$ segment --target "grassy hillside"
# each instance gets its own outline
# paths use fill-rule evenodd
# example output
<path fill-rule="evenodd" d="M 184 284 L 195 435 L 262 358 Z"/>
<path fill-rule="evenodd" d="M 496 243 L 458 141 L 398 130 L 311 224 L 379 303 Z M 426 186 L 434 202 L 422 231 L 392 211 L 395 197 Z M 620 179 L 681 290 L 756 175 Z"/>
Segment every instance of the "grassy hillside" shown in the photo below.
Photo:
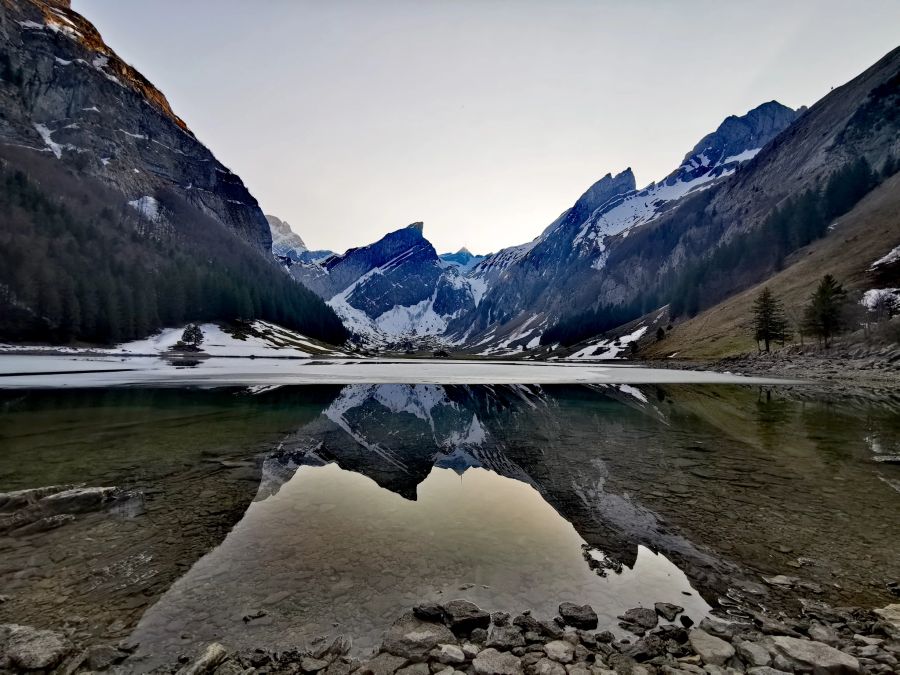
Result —
<path fill-rule="evenodd" d="M 879 278 L 868 270 L 872 263 L 900 243 L 900 174 L 896 174 L 874 190 L 849 212 L 836 220 L 826 236 L 797 251 L 786 260 L 786 267 L 766 281 L 741 292 L 685 321 L 678 323 L 663 341 L 650 343 L 640 353 L 649 358 L 662 358 L 677 352 L 678 358 L 718 358 L 757 350 L 750 327 L 752 302 L 763 287 L 767 286 L 783 300 L 789 319 L 798 320 L 809 295 L 824 274 L 831 273 L 849 289 L 861 291 L 875 287 L 884 287 L 891 279 Z M 900 279 L 895 278 L 892 285 L 897 286 Z"/>

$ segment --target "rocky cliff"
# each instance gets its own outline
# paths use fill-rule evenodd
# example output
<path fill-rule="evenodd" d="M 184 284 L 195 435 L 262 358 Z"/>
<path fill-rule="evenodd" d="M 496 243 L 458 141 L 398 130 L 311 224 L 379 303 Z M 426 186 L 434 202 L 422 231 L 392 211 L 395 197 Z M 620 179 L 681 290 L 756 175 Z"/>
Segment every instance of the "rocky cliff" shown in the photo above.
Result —
<path fill-rule="evenodd" d="M 121 205 L 129 205 L 148 220 L 163 226 L 167 219 L 163 192 L 176 192 L 198 211 L 213 218 L 263 252 L 271 247 L 270 229 L 256 201 L 239 178 L 214 157 L 172 110 L 163 93 L 105 44 L 93 25 L 64 2 L 41 0 L 1 0 L 0 5 L 0 33 L 4 42 L 0 59 L 0 111 L 0 145 L 24 146 L 49 155 L 83 175 L 95 178 L 121 192 Z"/>

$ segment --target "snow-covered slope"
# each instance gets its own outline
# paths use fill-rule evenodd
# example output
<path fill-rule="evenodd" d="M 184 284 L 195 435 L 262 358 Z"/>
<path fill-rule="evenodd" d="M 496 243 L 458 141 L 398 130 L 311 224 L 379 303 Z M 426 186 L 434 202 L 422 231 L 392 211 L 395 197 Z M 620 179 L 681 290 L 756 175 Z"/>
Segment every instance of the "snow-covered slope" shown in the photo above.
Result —
<path fill-rule="evenodd" d="M 414 223 L 408 227 L 392 232 L 373 244 L 349 250 L 342 255 L 334 255 L 323 261 L 291 266 L 290 271 L 295 277 L 327 301 L 345 323 L 363 342 L 373 345 L 397 344 L 442 335 L 450 321 L 475 306 L 477 293 L 461 273 L 458 266 L 441 260 L 430 243 L 424 238 L 422 223 Z"/>

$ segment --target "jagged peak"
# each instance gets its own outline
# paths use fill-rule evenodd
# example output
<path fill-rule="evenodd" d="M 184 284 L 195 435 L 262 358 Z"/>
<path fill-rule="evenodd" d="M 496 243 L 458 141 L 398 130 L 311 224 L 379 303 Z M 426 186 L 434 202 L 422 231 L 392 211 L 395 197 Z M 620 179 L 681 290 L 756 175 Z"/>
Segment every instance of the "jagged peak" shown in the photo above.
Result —
<path fill-rule="evenodd" d="M 408 225 L 405 229 L 416 230 L 421 233 L 423 232 L 424 224 L 421 220 Z"/>
<path fill-rule="evenodd" d="M 458 255 L 467 255 L 472 256 L 473 254 L 466 248 L 468 247 L 463 246 L 455 253 Z"/>

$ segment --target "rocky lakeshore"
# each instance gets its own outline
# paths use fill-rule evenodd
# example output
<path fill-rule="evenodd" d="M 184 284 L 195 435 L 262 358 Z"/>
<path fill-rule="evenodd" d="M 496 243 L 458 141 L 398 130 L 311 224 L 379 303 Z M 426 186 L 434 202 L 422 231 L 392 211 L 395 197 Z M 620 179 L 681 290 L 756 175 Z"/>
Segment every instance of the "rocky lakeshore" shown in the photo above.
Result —
<path fill-rule="evenodd" d="M 151 670 L 158 673 L 234 675 L 256 673 L 302 673 L 306 675 L 547 675 L 721 675 L 729 674 L 776 675 L 783 673 L 843 674 L 848 673 L 896 673 L 900 667 L 900 605 L 894 604 L 881 609 L 837 608 L 818 601 L 803 600 L 801 616 L 792 618 L 754 613 L 751 620 L 709 617 L 696 624 L 674 603 L 656 603 L 653 608 L 636 607 L 621 614 L 618 634 L 598 626 L 598 616 L 591 606 L 561 603 L 557 617 L 542 621 L 527 611 L 513 617 L 506 613 L 488 613 L 467 600 L 455 600 L 442 604 L 420 604 L 396 620 L 387 631 L 379 650 L 364 660 L 351 656 L 351 641 L 342 636 L 332 640 L 322 637 L 308 649 L 277 652 L 260 649 L 232 653 L 219 643 L 209 644 L 197 657 L 180 656 L 169 665 Z M 0 625 L 0 672 L 111 673 L 146 672 L 139 661 L 129 660 L 137 645 L 128 642 L 79 648 L 63 633 L 13 624 Z"/>

